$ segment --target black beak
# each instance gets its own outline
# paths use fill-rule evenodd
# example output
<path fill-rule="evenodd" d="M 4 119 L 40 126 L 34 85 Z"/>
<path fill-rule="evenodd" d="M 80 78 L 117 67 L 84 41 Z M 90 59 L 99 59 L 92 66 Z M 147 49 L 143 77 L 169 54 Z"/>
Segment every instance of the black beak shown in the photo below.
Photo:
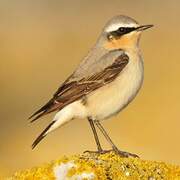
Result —
<path fill-rule="evenodd" d="M 137 27 L 136 30 L 139 31 L 143 31 L 150 28 L 154 26 L 155 25 L 144 25 Z"/>

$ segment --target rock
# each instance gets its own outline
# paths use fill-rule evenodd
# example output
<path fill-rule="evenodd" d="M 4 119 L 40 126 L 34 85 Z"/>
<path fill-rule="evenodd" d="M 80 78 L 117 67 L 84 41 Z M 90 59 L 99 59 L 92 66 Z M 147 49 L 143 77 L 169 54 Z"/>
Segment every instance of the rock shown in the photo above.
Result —
<path fill-rule="evenodd" d="M 78 155 L 74 155 L 69 157 L 63 157 L 58 160 L 52 162 L 39 167 L 37 167 L 27 170 L 21 171 L 16 173 L 11 177 L 7 180 L 38 180 L 42 179 L 55 180 L 53 179 L 60 180 L 114 180 L 137 179 L 153 180 L 176 179 L 180 179 L 180 166 L 170 165 L 163 162 L 148 161 L 137 158 L 123 158 L 119 156 L 114 153 L 110 152 L 105 154 L 100 155 L 93 153 L 86 153 Z"/>

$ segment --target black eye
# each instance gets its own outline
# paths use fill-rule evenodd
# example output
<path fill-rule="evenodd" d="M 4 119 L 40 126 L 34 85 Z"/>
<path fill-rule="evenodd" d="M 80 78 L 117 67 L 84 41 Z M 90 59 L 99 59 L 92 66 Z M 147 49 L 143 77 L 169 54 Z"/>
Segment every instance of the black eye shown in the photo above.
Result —
<path fill-rule="evenodd" d="M 124 33 L 126 32 L 126 28 L 122 27 L 121 26 L 118 30 L 119 32 Z"/>

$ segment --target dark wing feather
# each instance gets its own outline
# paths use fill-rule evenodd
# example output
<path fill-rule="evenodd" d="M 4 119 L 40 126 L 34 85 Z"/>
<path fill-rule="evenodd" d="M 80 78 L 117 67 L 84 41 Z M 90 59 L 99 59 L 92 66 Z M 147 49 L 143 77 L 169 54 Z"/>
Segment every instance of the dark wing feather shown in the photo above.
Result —
<path fill-rule="evenodd" d="M 52 99 L 42 107 L 28 118 L 30 119 L 38 114 L 43 112 L 45 110 L 52 104 L 53 100 Z M 31 120 L 31 122 L 32 122 L 32 121 Z"/>
<path fill-rule="evenodd" d="M 79 99 L 93 91 L 113 81 L 119 74 L 128 63 L 129 61 L 129 57 L 125 54 L 123 53 L 122 55 L 118 56 L 114 62 L 101 71 L 94 74 L 90 76 L 88 76 L 77 81 L 70 81 L 72 82 L 65 81 L 65 82 L 58 90 L 50 101 L 40 109 L 33 114 L 30 118 L 35 117 L 31 122 L 32 122 L 36 120 L 42 116 L 51 112 L 62 109 L 62 108 L 71 103 Z"/>

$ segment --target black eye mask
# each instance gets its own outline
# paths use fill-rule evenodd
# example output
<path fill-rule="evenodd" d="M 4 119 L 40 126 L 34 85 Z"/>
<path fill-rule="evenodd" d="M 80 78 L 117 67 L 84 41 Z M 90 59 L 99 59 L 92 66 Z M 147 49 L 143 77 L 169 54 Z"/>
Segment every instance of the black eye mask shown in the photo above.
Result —
<path fill-rule="evenodd" d="M 120 27 L 118 30 L 110 32 L 109 35 L 111 35 L 115 37 L 118 37 L 131 32 L 137 29 L 134 27 Z"/>

